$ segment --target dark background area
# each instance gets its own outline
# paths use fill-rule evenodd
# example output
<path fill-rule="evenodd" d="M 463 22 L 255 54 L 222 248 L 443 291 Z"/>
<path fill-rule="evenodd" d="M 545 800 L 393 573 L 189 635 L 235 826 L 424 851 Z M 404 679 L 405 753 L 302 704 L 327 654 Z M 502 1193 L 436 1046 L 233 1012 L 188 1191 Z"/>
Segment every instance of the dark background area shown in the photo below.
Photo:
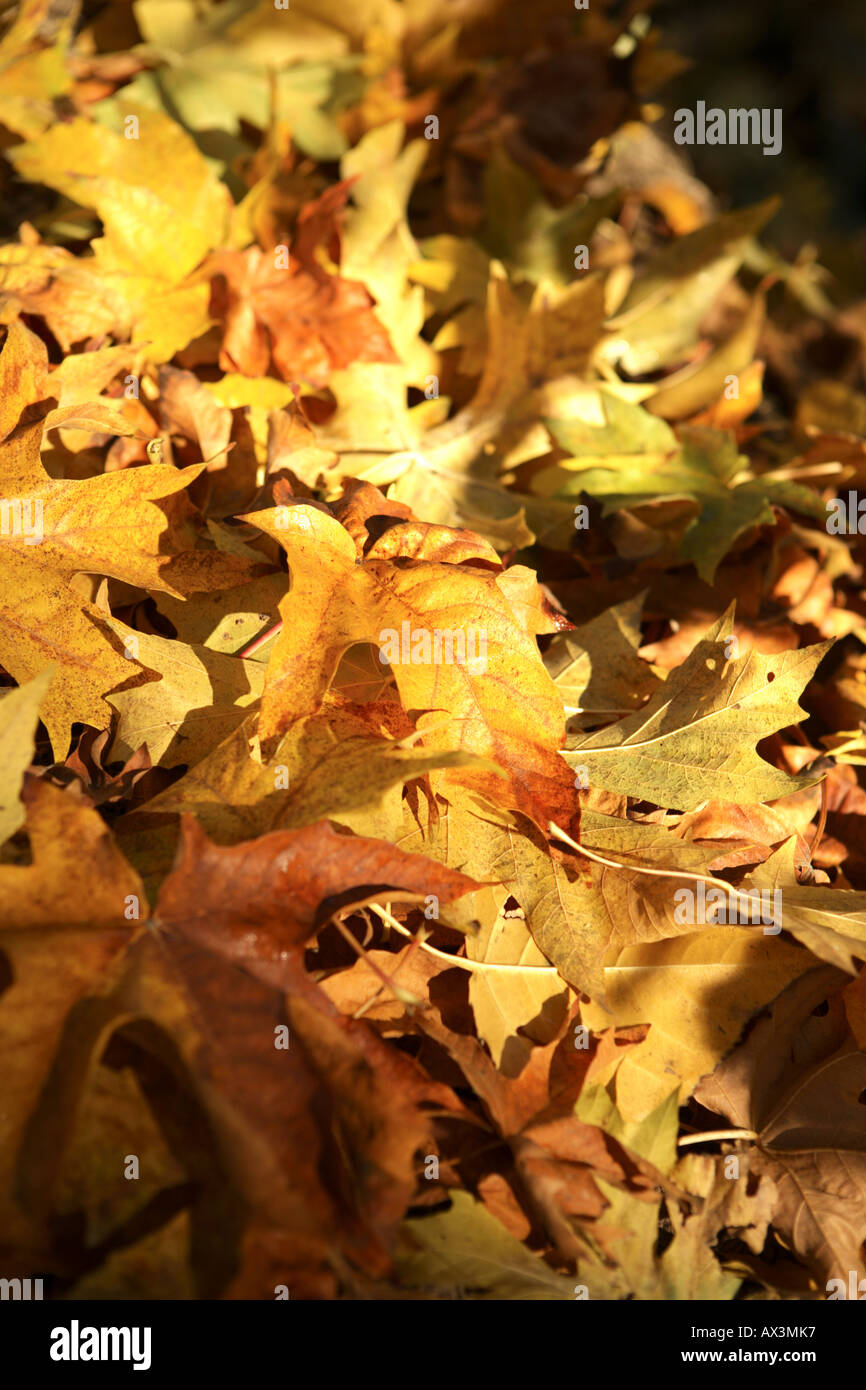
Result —
<path fill-rule="evenodd" d="M 842 297 L 866 291 L 866 0 L 669 0 L 661 0 L 651 11 L 654 24 L 662 29 L 662 47 L 674 49 L 693 62 L 691 69 L 670 82 L 659 95 L 667 111 L 661 127 L 671 134 L 676 107 L 694 107 L 699 98 L 717 107 L 780 107 L 783 112 L 783 144 L 779 156 L 764 156 L 760 147 L 696 146 L 687 150 L 696 173 L 714 191 L 723 207 L 741 206 L 778 192 L 784 203 L 773 223 L 773 242 L 790 257 L 806 242 L 817 246 L 820 262 L 837 277 Z"/>

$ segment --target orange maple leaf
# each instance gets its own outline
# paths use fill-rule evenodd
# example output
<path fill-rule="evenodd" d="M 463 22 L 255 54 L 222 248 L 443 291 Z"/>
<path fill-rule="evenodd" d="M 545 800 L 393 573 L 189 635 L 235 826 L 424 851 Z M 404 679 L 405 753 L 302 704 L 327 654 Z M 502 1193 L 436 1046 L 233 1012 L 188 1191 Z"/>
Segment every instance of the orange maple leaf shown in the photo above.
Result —
<path fill-rule="evenodd" d="M 208 268 L 213 275 L 223 277 L 224 289 L 217 280 L 212 295 L 211 310 L 225 325 L 219 365 L 225 370 L 256 376 L 267 374 L 272 364 L 283 380 L 302 380 L 317 388 L 326 385 L 332 371 L 356 362 L 397 362 L 386 331 L 375 316 L 372 298 L 363 285 L 317 268 L 305 269 L 292 257 L 285 268 L 280 262 L 282 247 L 268 253 L 255 246 L 242 251 L 224 251 L 212 258 Z"/>

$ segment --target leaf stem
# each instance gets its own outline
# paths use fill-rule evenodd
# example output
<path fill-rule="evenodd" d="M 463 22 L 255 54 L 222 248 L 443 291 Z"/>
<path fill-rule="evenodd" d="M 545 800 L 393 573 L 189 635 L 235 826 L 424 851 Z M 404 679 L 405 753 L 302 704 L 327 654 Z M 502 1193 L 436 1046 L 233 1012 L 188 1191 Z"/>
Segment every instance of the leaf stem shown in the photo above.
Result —
<path fill-rule="evenodd" d="M 637 873 L 654 876 L 685 879 L 697 882 L 703 882 L 722 889 L 735 899 L 744 899 L 751 908 L 752 902 L 750 895 L 739 890 L 724 880 L 713 876 L 677 869 L 656 869 L 638 864 L 611 860 L 589 849 L 574 840 L 551 820 L 549 827 L 551 834 L 568 845 L 580 854 L 610 868 L 630 870 Z"/>
<path fill-rule="evenodd" d="M 744 1129 L 720 1129 L 678 1139 L 678 1146 L 683 1147 L 712 1141 L 745 1139 L 756 1141 L 760 1138 L 758 1133 L 752 1130 Z"/>
<path fill-rule="evenodd" d="M 524 965 L 505 963 L 496 963 L 477 961 L 447 953 L 431 946 L 423 940 L 415 936 L 378 903 L 371 903 L 367 905 L 380 916 L 388 925 L 411 941 L 416 941 L 420 948 L 429 954 L 452 965 L 473 972 L 506 972 L 515 970 L 525 973 L 529 971 L 551 975 L 559 975 L 559 971 L 553 966 Z"/>
<path fill-rule="evenodd" d="M 263 646 L 273 637 L 277 636 L 282 630 L 283 624 L 282 620 L 269 628 L 254 639 L 237 653 L 237 656 L 242 659 L 251 656 Z"/>
<path fill-rule="evenodd" d="M 819 820 L 810 850 L 810 862 L 814 863 L 815 856 L 820 845 L 825 829 L 828 810 L 828 796 L 827 781 L 826 776 L 821 783 L 821 804 Z"/>
<path fill-rule="evenodd" d="M 387 987 L 398 1002 L 407 1003 L 407 994 L 417 1005 L 424 1001 L 397 986 L 393 982 L 368 955 L 363 946 L 357 941 L 339 916 L 335 916 L 332 920 L 340 933 L 356 953 L 368 967 L 381 981 L 380 990 L 376 992 L 376 998 L 382 987 Z"/>

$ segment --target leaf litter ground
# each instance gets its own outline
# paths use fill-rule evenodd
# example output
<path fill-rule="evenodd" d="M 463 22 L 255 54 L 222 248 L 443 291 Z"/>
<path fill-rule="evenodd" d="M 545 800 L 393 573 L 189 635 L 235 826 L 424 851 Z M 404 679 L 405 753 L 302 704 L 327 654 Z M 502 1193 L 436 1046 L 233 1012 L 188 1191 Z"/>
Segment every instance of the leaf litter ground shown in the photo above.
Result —
<path fill-rule="evenodd" d="M 296 0 L 289 11 L 247 1 L 71 5 L 25 0 L 0 35 L 5 226 L 0 255 L 0 699 L 0 1053 L 0 1224 L 4 1272 L 46 1278 L 50 1295 L 85 1298 L 602 1299 L 821 1299 L 866 1277 L 866 791 L 866 601 L 856 488 L 866 482 L 865 336 L 828 296 L 819 265 L 772 251 L 773 201 L 726 212 L 653 128 L 656 95 L 683 65 L 650 28 L 549 4 Z M 814 340 L 854 345 L 844 380 L 791 365 Z"/>

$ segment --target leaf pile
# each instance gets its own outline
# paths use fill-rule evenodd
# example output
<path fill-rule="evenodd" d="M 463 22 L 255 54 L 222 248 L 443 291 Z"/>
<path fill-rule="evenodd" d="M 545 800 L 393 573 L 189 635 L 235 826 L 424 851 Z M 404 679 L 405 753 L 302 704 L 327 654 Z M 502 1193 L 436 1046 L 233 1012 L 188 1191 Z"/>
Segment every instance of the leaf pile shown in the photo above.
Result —
<path fill-rule="evenodd" d="M 512 0 L 292 0 L 24 2 L 0 32 L 3 240 L 0 250 L 0 1056 L 0 1266 L 5 1277 L 39 1275 L 53 1298 L 819 1299 L 866 1277 L 866 544 L 828 524 L 828 502 L 866 486 L 866 317 L 834 305 L 808 255 L 787 263 L 763 234 L 776 204 L 725 211 L 652 127 L 655 96 L 682 64 L 647 22 Z M 843 344 L 848 368 L 830 377 L 816 367 Z"/>

